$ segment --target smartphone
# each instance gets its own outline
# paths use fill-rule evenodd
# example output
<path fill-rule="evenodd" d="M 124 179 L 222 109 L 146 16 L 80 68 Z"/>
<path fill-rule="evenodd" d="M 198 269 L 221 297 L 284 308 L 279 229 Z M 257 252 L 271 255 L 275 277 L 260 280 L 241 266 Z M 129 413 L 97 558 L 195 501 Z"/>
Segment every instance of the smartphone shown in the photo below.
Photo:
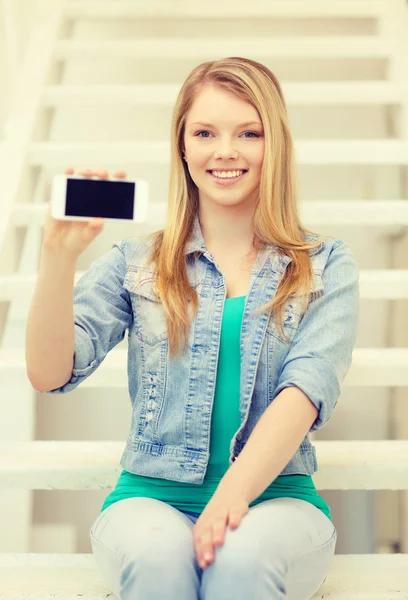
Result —
<path fill-rule="evenodd" d="M 138 223 L 145 222 L 147 218 L 148 192 L 148 182 L 143 180 L 132 181 L 115 178 L 105 180 L 98 178 L 86 178 L 81 176 L 58 174 L 53 177 L 51 195 L 51 214 L 53 218 L 60 220 L 87 221 L 99 216 L 108 221 L 132 221 Z"/>

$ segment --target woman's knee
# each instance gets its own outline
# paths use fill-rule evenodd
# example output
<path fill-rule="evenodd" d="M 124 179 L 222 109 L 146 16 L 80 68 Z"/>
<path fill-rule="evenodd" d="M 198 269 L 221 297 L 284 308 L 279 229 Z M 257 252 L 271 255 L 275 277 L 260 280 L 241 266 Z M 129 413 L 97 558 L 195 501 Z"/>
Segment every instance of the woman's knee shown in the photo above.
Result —
<path fill-rule="evenodd" d="M 285 586 L 285 575 L 287 568 L 278 543 L 276 547 L 276 552 L 265 553 L 262 547 L 254 536 L 248 536 L 241 528 L 242 523 L 236 530 L 227 529 L 223 546 L 217 547 L 215 551 L 215 559 L 211 565 L 202 572 L 202 591 L 204 600 L 221 598 L 227 595 L 238 598 L 257 597 L 264 597 L 264 585 L 267 590 L 270 598 L 284 598 L 286 593 Z"/>
<path fill-rule="evenodd" d="M 277 570 L 283 570 L 283 564 L 278 544 L 274 556 L 271 553 L 267 556 L 259 539 L 243 520 L 239 527 L 235 529 L 226 528 L 223 546 L 215 547 L 214 561 L 208 569 L 219 572 L 221 577 L 223 573 L 235 577 L 258 577 L 262 569 L 276 567 Z M 208 572 L 205 569 L 203 573 Z"/>
<path fill-rule="evenodd" d="M 99 515 L 91 529 L 91 537 L 97 540 L 119 557 L 131 553 L 134 557 L 139 552 L 145 556 L 151 556 L 152 561 L 159 561 L 165 558 L 169 560 L 179 551 L 193 548 L 192 541 L 192 529 L 193 525 L 189 519 L 175 508 L 163 502 L 148 498 L 131 498 L 116 503 L 112 505 Z"/>
<path fill-rule="evenodd" d="M 137 498 L 137 502 L 121 501 L 109 507 L 105 515 L 100 514 L 90 532 L 92 547 L 96 562 L 106 582 L 114 593 L 122 597 L 131 597 L 134 590 L 143 585 L 154 586 L 168 586 L 180 570 L 180 564 L 190 565 L 193 569 L 194 559 L 194 550 L 191 529 L 193 525 L 189 519 L 171 506 L 151 499 Z"/>

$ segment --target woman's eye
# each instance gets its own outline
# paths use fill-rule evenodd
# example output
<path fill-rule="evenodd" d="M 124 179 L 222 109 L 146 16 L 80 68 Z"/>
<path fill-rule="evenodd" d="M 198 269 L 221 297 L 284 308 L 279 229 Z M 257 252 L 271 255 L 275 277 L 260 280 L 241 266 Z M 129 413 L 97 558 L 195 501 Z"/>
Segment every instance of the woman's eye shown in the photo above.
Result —
<path fill-rule="evenodd" d="M 200 134 L 205 133 L 210 133 L 209 131 L 206 130 L 200 131 L 195 136 L 202 137 Z M 249 134 L 253 135 L 257 137 L 259 137 L 259 134 L 255 132 L 245 132 L 245 134 Z M 203 136 L 206 137 L 208 136 Z"/>

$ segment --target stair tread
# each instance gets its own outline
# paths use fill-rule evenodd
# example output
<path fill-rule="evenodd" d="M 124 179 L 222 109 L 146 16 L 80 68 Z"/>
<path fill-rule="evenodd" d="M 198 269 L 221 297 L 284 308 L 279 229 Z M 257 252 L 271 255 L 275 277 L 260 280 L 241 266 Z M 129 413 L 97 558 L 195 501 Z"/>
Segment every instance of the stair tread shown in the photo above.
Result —
<path fill-rule="evenodd" d="M 304 219 L 314 221 L 319 218 L 321 222 L 331 221 L 335 224 L 336 220 L 342 222 L 346 218 L 343 213 L 347 214 L 347 224 L 388 225 L 393 224 L 408 225 L 408 199 L 394 200 L 329 200 L 310 201 L 299 201 L 299 209 Z M 44 202 L 40 203 L 25 202 L 15 204 L 13 208 L 13 223 L 21 226 L 24 222 L 29 224 L 37 215 L 42 217 L 44 222 L 48 204 Z M 141 224 L 144 230 L 148 226 L 164 227 L 167 209 L 167 203 L 153 201 L 149 201 L 147 222 Z"/>
<path fill-rule="evenodd" d="M 407 366 L 408 347 L 358 347 L 353 349 L 353 362 L 365 367 L 375 367 L 379 366 L 380 361 L 384 361 L 387 368 L 394 366 Z M 0 348 L 0 369 L 7 366 L 25 367 L 25 352 L 24 348 L 3 348 Z M 127 348 L 119 349 L 113 348 L 106 356 L 105 361 L 110 361 L 112 367 L 122 366 L 127 359 Z"/>
<path fill-rule="evenodd" d="M 125 441 L 9 441 L 0 443 L 0 488 L 51 489 L 101 489 L 114 487 L 121 471 L 120 459 L 125 446 Z M 408 440 L 332 440 L 326 441 L 314 440 L 318 463 L 318 470 L 313 477 L 317 489 L 408 489 Z"/>
<path fill-rule="evenodd" d="M 352 363 L 342 385 L 351 386 L 375 386 L 382 387 L 387 386 L 404 387 L 408 386 L 408 348 L 394 347 L 390 348 L 354 348 Z M 80 383 L 80 388 L 103 388 L 110 387 L 115 389 L 128 387 L 127 370 L 127 347 L 113 349 L 107 354 L 102 363 L 91 375 Z M 0 372 L 3 378 L 26 375 L 26 365 L 24 348 L 1 348 L 0 353 Z"/>
<path fill-rule="evenodd" d="M 83 59 L 94 57 L 100 58 L 107 55 L 111 58 L 160 58 L 171 59 L 175 58 L 218 59 L 220 55 L 236 55 L 262 58 L 275 57 L 295 57 L 300 59 L 311 58 L 349 57 L 358 58 L 385 58 L 391 56 L 393 47 L 387 38 L 373 35 L 351 36 L 340 35 L 318 36 L 291 36 L 238 36 L 233 38 L 211 37 L 194 37 L 194 45 L 190 37 L 182 38 L 146 37 L 139 39 L 89 40 L 66 40 L 58 41 L 55 46 L 55 58 L 66 59 L 79 56 Z"/>
<path fill-rule="evenodd" d="M 109 598 L 116 598 L 105 584 L 98 568 L 93 554 L 0 554 L 0 579 L 2 583 L 0 594 L 0 600 L 22 600 L 28 597 L 32 600 L 47 600 L 52 598 L 60 600 L 103 600 L 110 594 Z M 338 554 L 333 557 L 330 571 L 326 580 L 311 600 L 322 600 L 330 596 L 330 600 L 401 600 L 406 597 L 408 586 L 408 554 L 342 555 Z"/>
<path fill-rule="evenodd" d="M 333 104 L 337 105 L 364 104 L 397 104 L 402 102 L 407 93 L 408 85 L 398 82 L 372 80 L 368 81 L 355 81 L 332 81 L 282 82 L 281 86 L 287 105 L 320 105 Z M 71 106 L 72 102 L 93 102 L 97 101 L 99 105 L 121 102 L 134 105 L 146 104 L 150 106 L 153 104 L 173 106 L 181 87 L 181 83 L 177 85 L 173 84 L 82 84 L 50 85 L 45 88 L 43 95 L 43 103 L 48 106 L 59 105 L 65 102 Z"/>
<path fill-rule="evenodd" d="M 105 0 L 71 0 L 64 6 L 65 14 L 71 18 L 95 18 L 99 19 L 123 18 L 127 20 L 138 17 L 142 17 L 181 18 L 206 18 L 210 15 L 215 15 L 219 18 L 230 18 L 232 13 L 235 19 L 278 17 L 291 17 L 295 18 L 314 17 L 374 17 L 381 13 L 385 0 L 355 0 L 348 2 L 341 0 L 310 0 L 306 2 L 302 0 L 273 0 L 253 0 L 248 3 L 238 3 L 234 0 L 225 0 L 221 3 L 217 0 L 206 0 L 205 4 L 194 2 L 171 3 L 167 0 L 156 0 L 150 3 L 143 0 L 116 0 L 109 2 Z"/>
<path fill-rule="evenodd" d="M 33 142 L 28 144 L 27 159 L 31 166 L 45 164 L 49 167 L 61 166 L 72 163 L 89 163 L 91 155 L 93 163 L 102 163 L 108 168 L 110 164 L 121 164 L 125 167 L 136 162 L 142 164 L 168 165 L 170 160 L 170 141 L 137 141 L 63 142 Z M 378 138 L 371 139 L 298 139 L 294 141 L 297 165 L 327 164 L 364 164 L 368 165 L 377 164 L 408 164 L 408 141 L 398 139 Z"/>

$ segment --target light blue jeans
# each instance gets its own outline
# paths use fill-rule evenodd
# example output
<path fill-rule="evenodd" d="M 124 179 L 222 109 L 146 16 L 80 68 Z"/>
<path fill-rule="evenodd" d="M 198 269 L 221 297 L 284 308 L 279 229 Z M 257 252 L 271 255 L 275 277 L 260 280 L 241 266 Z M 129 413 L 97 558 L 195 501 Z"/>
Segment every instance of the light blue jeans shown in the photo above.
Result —
<path fill-rule="evenodd" d="M 279 600 L 285 598 L 291 600 L 307 600 L 316 592 L 327 577 L 335 547 L 337 536 L 335 527 L 322 511 L 306 501 L 293 498 L 278 498 L 264 501 L 251 507 L 235 531 L 227 528 L 223 546 L 215 546 L 214 560 L 204 571 L 197 562 L 193 542 L 192 529 L 199 515 L 178 510 L 165 502 L 143 497 L 124 499 L 113 504 L 100 513 L 90 531 L 92 548 L 97 565 L 106 584 L 115 595 L 122 600 Z"/>

